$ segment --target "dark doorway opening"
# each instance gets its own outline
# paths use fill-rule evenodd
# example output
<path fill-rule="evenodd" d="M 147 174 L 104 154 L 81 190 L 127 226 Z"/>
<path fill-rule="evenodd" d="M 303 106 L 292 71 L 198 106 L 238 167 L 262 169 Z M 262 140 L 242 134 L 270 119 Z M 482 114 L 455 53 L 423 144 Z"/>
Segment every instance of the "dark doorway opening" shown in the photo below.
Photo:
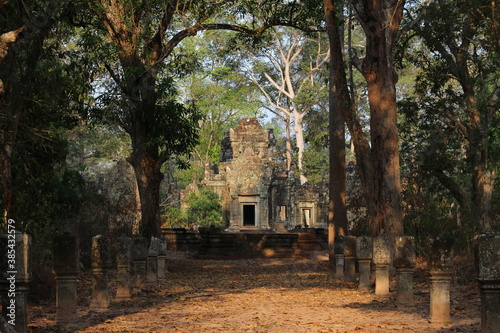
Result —
<path fill-rule="evenodd" d="M 243 225 L 246 226 L 255 226 L 256 215 L 255 206 L 256 205 L 243 205 Z"/>
<path fill-rule="evenodd" d="M 304 227 L 308 227 L 311 226 L 311 209 L 302 209 L 302 224 Z"/>

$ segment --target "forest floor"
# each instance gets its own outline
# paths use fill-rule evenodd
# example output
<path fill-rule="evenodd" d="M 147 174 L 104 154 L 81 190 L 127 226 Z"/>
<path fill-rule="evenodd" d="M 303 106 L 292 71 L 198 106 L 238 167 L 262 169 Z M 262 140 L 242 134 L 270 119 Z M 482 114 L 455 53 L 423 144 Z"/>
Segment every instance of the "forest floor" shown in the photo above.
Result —
<path fill-rule="evenodd" d="M 264 332 L 302 333 L 307 332 L 420 332 L 480 332 L 480 304 L 478 287 L 474 279 L 464 275 L 469 269 L 458 267 L 459 277 L 452 282 L 451 301 L 452 324 L 438 325 L 429 323 L 429 284 L 424 262 L 420 259 L 415 272 L 414 301 L 412 306 L 400 307 L 396 306 L 394 291 L 388 299 L 375 296 L 373 290 L 359 291 L 354 283 L 348 283 L 337 280 L 324 252 L 314 252 L 303 258 L 279 259 L 201 260 L 173 254 L 167 259 L 168 277 L 155 292 L 136 292 L 131 301 L 111 302 L 108 312 L 88 312 L 90 301 L 91 278 L 89 274 L 81 274 L 79 281 L 79 295 L 78 316 L 72 325 L 56 326 L 54 301 L 30 306 L 29 313 L 29 333 L 56 332 L 60 333 L 77 332 L 95 333 L 100 332 Z"/>

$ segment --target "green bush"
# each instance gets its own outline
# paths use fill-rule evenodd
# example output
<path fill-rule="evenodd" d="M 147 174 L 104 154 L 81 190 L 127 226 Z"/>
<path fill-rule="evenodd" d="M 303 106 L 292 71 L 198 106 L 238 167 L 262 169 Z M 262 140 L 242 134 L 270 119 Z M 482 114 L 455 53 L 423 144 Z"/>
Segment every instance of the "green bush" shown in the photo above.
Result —
<path fill-rule="evenodd" d="M 189 224 L 186 216 L 187 215 L 183 213 L 181 209 L 174 207 L 169 206 L 165 207 L 164 212 L 165 221 L 162 226 L 162 227 L 167 228 L 189 228 L 193 226 Z"/>
<path fill-rule="evenodd" d="M 202 188 L 199 192 L 194 192 L 190 193 L 186 201 L 189 207 L 187 213 L 187 218 L 189 222 L 198 226 L 199 227 L 226 227 L 222 217 L 222 210 L 221 201 L 218 195 L 214 192 L 206 188 Z"/>

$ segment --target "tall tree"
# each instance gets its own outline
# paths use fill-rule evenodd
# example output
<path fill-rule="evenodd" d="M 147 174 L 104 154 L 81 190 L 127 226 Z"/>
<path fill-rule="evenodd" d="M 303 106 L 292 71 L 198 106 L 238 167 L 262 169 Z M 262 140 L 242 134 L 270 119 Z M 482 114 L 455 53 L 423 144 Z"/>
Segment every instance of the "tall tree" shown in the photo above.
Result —
<path fill-rule="evenodd" d="M 257 64 L 248 71 L 253 81 L 260 89 L 270 105 L 269 110 L 285 122 L 287 141 L 287 169 L 290 170 L 291 158 L 291 138 L 290 129 L 292 122 L 295 135 L 295 141 L 297 149 L 297 164 L 300 175 L 300 180 L 303 185 L 308 180 L 304 173 L 303 158 L 305 148 L 304 129 L 304 118 L 318 102 L 325 92 L 322 86 L 324 82 L 318 78 L 320 71 L 329 58 L 329 49 L 324 47 L 319 33 L 314 39 L 306 36 L 298 30 L 278 29 L 272 35 L 273 42 L 271 46 L 249 56 L 257 60 Z"/>
<path fill-rule="evenodd" d="M 407 120 L 419 122 L 418 139 L 421 143 L 415 150 L 425 151 L 414 156 L 425 156 L 419 162 L 423 169 L 438 180 L 454 197 L 464 211 L 472 212 L 477 218 L 479 229 L 483 231 L 490 231 L 493 224 L 492 199 L 497 169 L 498 147 L 494 143 L 499 141 L 496 126 L 500 120 L 499 110 L 500 104 L 500 73 L 498 67 L 500 48 L 500 37 L 498 25 L 499 15 L 496 1 L 445 1 L 431 2 L 426 10 L 420 13 L 423 21 L 414 27 L 414 33 L 407 41 L 415 41 L 415 37 L 420 37 L 417 41 L 422 46 L 408 53 L 408 59 L 422 70 L 417 77 L 416 94 L 414 100 L 405 102 Z M 470 182 L 464 182 L 460 177 L 467 169 L 470 176 Z M 466 162 L 458 173 L 456 167 L 462 155 Z"/>
<path fill-rule="evenodd" d="M 401 193 L 399 151 L 399 133 L 397 123 L 396 90 L 396 84 L 398 77 L 395 70 L 393 59 L 393 51 L 400 34 L 400 26 L 403 16 L 404 0 L 354 0 L 353 4 L 356 15 L 364 31 L 366 38 L 365 57 L 357 63 L 357 68 L 363 75 L 367 84 L 370 113 L 370 128 L 371 154 L 373 173 L 373 183 L 375 214 L 372 223 L 372 234 L 376 235 L 382 232 L 395 236 L 403 234 L 403 226 L 401 204 Z"/>
<path fill-rule="evenodd" d="M 182 187 L 194 179 L 201 181 L 204 171 L 205 165 L 218 165 L 221 151 L 220 143 L 225 132 L 237 125 L 240 118 L 257 116 L 260 111 L 261 102 L 257 90 L 241 71 L 242 59 L 234 55 L 233 51 L 234 33 L 226 31 L 214 31 L 206 31 L 202 36 L 195 37 L 184 42 L 184 46 L 191 56 L 201 59 L 192 73 L 178 81 L 181 94 L 185 95 L 187 100 L 192 100 L 201 114 L 201 119 L 199 123 L 200 135 L 200 142 L 194 148 L 189 169 L 175 170 L 176 178 L 183 182 Z"/>
<path fill-rule="evenodd" d="M 0 69 L 2 80 L 2 86 L 0 100 L 0 161 L 3 213 L 5 219 L 16 219 L 19 223 L 18 229 L 23 231 L 28 221 L 23 222 L 21 217 L 26 217 L 21 198 L 33 181 L 44 182 L 30 177 L 37 173 L 49 177 L 63 153 L 64 143 L 56 129 L 74 125 L 74 116 L 79 107 L 78 95 L 84 85 L 77 81 L 83 77 L 76 62 L 72 64 L 72 52 L 67 48 L 69 31 L 61 24 L 61 17 L 69 14 L 68 2 L 52 2 L 28 1 L 22 6 L 4 1 L 2 5 L 2 26 L 13 30 L 0 36 L 3 61 Z M 19 186 L 21 175 L 27 176 L 21 183 L 26 186 Z M 19 37 L 24 38 L 13 46 L 11 44 Z M 24 167 L 20 169 L 18 164 L 23 159 Z M 40 157 L 41 161 L 33 160 L 35 156 Z M 16 201 L 21 201 L 19 210 Z M 53 160 L 45 160 L 51 155 Z M 57 34 L 59 39 L 53 37 Z M 55 85 L 56 80 L 60 86 Z M 63 48 L 62 43 L 67 43 Z"/>
<path fill-rule="evenodd" d="M 121 97 L 119 123 L 131 137 L 132 145 L 132 152 L 128 160 L 134 168 L 138 185 L 142 210 L 141 233 L 148 237 L 159 233 L 159 187 L 162 177 L 161 166 L 171 154 L 192 149 L 197 137 L 196 126 L 197 118 L 191 110 L 185 107 L 176 100 L 177 95 L 172 82 L 172 73 L 181 69 L 174 63 L 181 63 L 181 56 L 175 57 L 174 52 L 183 40 L 202 31 L 218 29 L 225 29 L 243 33 L 249 36 L 257 37 L 272 25 L 292 25 L 294 21 L 307 25 L 311 20 L 304 20 L 302 8 L 308 4 L 291 2 L 262 1 L 256 4 L 252 1 L 193 1 L 171 0 L 163 2 L 151 1 L 132 2 L 125 0 L 100 1 L 88 8 L 95 13 L 118 59 L 118 65 L 106 64 Z M 258 22 L 262 22 L 261 27 L 255 28 Z M 160 97 L 164 93 L 163 103 Z"/>
<path fill-rule="evenodd" d="M 13 217 L 14 203 L 14 196 L 12 188 L 12 156 L 14 149 L 16 139 L 19 118 L 19 114 L 10 114 L 8 115 L 6 110 L 2 107 L 2 126 L 0 129 L 1 140 L 0 153 L 0 166 L 1 172 L 0 176 L 2 188 L 3 201 L 5 206 L 3 216 L 4 220 L 7 221 Z M 21 27 L 4 33 L 0 37 L 0 64 L 5 58 L 10 48 L 17 40 L 24 27 Z M 0 102 L 4 97 L 5 91 L 4 82 L 0 79 Z M 9 0 L 4 0 L 0 2 L 0 11 L 3 10 L 8 1 Z"/>
<path fill-rule="evenodd" d="M 338 16 L 339 10 L 331 0 L 324 0 L 324 6 L 332 56 L 331 66 L 332 92 L 331 127 L 332 135 L 336 135 L 339 142 L 330 146 L 340 150 L 340 128 L 338 123 L 343 115 L 352 138 L 364 187 L 370 219 L 371 234 L 375 236 L 381 233 L 400 236 L 403 232 L 398 139 L 396 92 L 397 75 L 394 68 L 392 52 L 400 35 L 400 26 L 403 14 L 404 0 L 355 0 L 351 1 L 366 38 L 365 57 L 361 59 L 353 61 L 366 80 L 370 112 L 370 145 L 364 134 L 348 88 L 343 55 L 343 40 L 338 25 L 340 21 Z M 331 157 L 332 168 L 342 168 L 343 161 Z M 342 206 L 340 195 L 338 205 Z M 330 154 L 337 154 L 332 150 Z M 342 115 L 335 113 L 341 111 Z"/>

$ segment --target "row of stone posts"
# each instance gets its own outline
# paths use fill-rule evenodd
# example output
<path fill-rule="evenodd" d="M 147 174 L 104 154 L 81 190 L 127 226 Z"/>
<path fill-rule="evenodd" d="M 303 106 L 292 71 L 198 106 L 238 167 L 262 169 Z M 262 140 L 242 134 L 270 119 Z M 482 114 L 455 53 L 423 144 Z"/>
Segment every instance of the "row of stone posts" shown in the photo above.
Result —
<path fill-rule="evenodd" d="M 374 238 L 365 236 L 357 237 L 351 236 L 335 238 L 336 278 L 351 282 L 356 282 L 356 261 L 359 273 L 358 284 L 358 289 L 371 289 L 371 263 L 375 269 L 375 294 L 382 297 L 390 296 L 390 280 L 389 269 L 391 262 L 391 245 L 393 253 L 393 263 L 396 273 L 396 302 L 400 305 L 410 305 L 413 301 L 413 271 L 416 263 L 414 238 L 407 236 L 395 237 L 392 244 L 387 236 L 382 235 Z M 476 262 L 481 294 L 481 332 L 486 333 L 500 332 L 500 234 L 486 234 L 476 237 Z M 428 271 L 430 275 L 430 306 L 429 311 L 431 323 L 444 324 L 451 322 L 450 309 L 450 292 L 453 273 L 454 243 L 453 238 L 434 238 L 429 241 L 428 251 Z"/>
<path fill-rule="evenodd" d="M 115 300 L 119 301 L 130 300 L 133 286 L 142 289 L 155 289 L 158 279 L 162 280 L 165 276 L 166 240 L 152 237 L 150 248 L 147 247 L 147 240 L 143 237 L 133 238 L 122 236 L 117 238 L 116 247 L 116 253 L 117 275 Z M 68 323 L 76 319 L 77 303 L 77 276 L 79 269 L 79 248 L 77 238 L 73 235 L 66 233 L 54 239 L 54 270 L 56 277 L 56 324 L 63 324 Z M 91 258 L 92 262 L 92 299 L 89 310 L 96 311 L 106 311 L 110 303 L 110 298 L 108 284 L 108 273 L 112 265 L 109 239 L 105 236 L 99 235 L 92 238 Z M 29 279 L 27 258 L 17 257 L 23 255 L 27 257 L 29 237 L 25 234 L 16 234 L 16 262 L 16 308 L 12 311 L 16 316 L 15 332 L 27 332 L 27 319 L 25 301 L 25 285 Z M 3 316 L 8 319 L 9 303 L 9 298 L 5 296 L 9 289 L 8 280 L 4 273 L 2 277 L 2 288 Z M 0 238 L 2 248 L 7 248 L 7 238 Z M 146 270 L 151 270 L 158 274 L 154 278 L 151 274 L 146 278 Z M 131 278 L 131 265 L 133 261 L 134 282 Z M 150 269 L 146 262 L 155 268 Z M 20 264 L 26 262 L 25 266 Z"/>
<path fill-rule="evenodd" d="M 145 290 L 153 290 L 157 287 L 158 281 L 165 279 L 165 262 L 167 246 L 165 239 L 152 237 L 149 249 L 147 246 L 147 240 L 143 237 L 138 237 L 133 239 L 125 236 L 117 237 L 117 265 L 116 300 L 121 301 L 130 299 L 132 294 L 132 284 L 136 287 Z M 110 251 L 109 241 L 107 237 L 99 235 L 92 238 L 92 273 L 93 277 L 92 292 L 92 302 L 89 308 L 94 311 L 107 311 L 110 301 L 108 286 L 108 272 L 111 266 Z M 134 271 L 134 281 L 132 282 L 130 277 L 131 266 L 132 262 Z"/>

